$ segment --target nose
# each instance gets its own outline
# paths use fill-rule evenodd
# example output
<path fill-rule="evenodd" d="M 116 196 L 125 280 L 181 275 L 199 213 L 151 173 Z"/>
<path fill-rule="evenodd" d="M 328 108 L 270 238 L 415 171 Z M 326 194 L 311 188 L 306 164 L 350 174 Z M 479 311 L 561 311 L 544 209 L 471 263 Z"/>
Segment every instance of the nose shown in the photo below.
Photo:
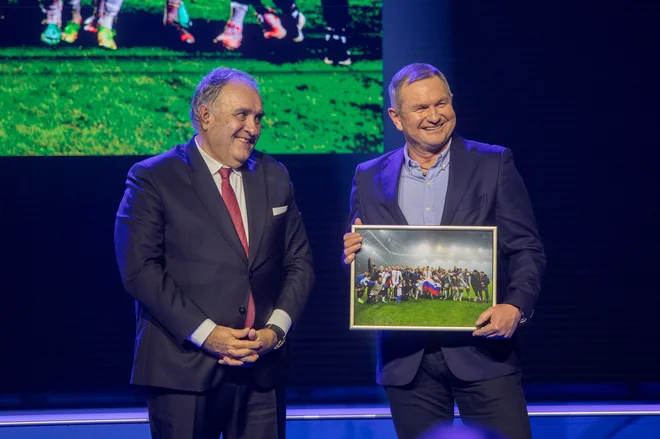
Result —
<path fill-rule="evenodd" d="M 438 110 L 437 110 L 435 106 L 431 106 L 428 113 L 428 118 L 429 122 L 433 123 L 437 123 L 438 122 L 440 118 L 440 114 Z"/>
<path fill-rule="evenodd" d="M 245 126 L 245 130 L 253 136 L 256 136 L 259 132 L 259 125 L 255 117 L 248 117 L 246 121 Z"/>

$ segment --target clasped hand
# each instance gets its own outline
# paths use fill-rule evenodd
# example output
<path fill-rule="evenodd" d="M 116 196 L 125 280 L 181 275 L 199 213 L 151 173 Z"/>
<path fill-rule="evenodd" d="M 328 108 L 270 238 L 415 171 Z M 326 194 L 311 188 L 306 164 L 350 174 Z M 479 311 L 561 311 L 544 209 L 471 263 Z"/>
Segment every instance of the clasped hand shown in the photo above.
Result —
<path fill-rule="evenodd" d="M 208 337 L 202 346 L 207 352 L 218 358 L 218 363 L 222 365 L 235 366 L 240 366 L 249 365 L 255 362 L 262 356 L 271 351 L 277 342 L 276 334 L 271 329 L 266 329 L 256 330 L 252 328 L 236 329 L 221 326 L 217 326 Z"/>

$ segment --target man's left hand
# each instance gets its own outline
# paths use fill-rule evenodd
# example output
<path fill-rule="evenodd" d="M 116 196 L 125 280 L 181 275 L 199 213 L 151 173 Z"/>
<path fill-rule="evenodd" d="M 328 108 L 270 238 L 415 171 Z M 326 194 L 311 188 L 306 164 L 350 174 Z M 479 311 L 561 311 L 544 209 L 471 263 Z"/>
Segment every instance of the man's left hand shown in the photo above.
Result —
<path fill-rule="evenodd" d="M 479 316 L 475 324 L 478 328 L 488 322 L 486 325 L 473 332 L 473 336 L 484 337 L 494 339 L 508 339 L 513 335 L 521 318 L 520 310 L 515 306 L 508 304 L 499 304 L 489 308 Z"/>
<path fill-rule="evenodd" d="M 272 350 L 277 345 L 277 336 L 273 330 L 269 329 L 263 329 L 255 331 L 250 331 L 249 339 L 255 341 L 261 341 L 262 347 L 256 351 L 259 357 L 263 356 Z M 230 357 L 225 356 L 225 357 L 218 360 L 218 364 L 225 365 L 237 365 L 242 366 L 243 364 L 238 364 L 238 362 Z"/>
<path fill-rule="evenodd" d="M 260 356 L 262 356 L 270 352 L 276 346 L 278 341 L 276 333 L 271 329 L 266 329 L 257 330 L 257 336 L 256 340 L 262 342 L 262 347 L 257 351 Z"/>

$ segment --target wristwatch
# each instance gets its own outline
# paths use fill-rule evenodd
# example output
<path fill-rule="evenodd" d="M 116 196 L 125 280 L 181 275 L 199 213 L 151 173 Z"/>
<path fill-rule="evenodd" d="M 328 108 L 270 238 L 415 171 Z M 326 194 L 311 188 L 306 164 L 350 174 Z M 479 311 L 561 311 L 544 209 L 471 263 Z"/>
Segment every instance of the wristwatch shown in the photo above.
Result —
<path fill-rule="evenodd" d="M 278 326 L 274 324 L 268 324 L 264 327 L 267 329 L 271 329 L 276 335 L 277 339 L 277 343 L 273 349 L 276 350 L 280 348 L 284 343 L 286 339 L 286 335 L 283 329 L 282 329 Z"/>
<path fill-rule="evenodd" d="M 534 311 L 533 309 L 529 316 L 526 316 L 522 309 L 519 308 L 520 314 L 521 314 L 521 318 L 519 322 L 519 325 L 523 325 L 527 323 L 530 320 L 534 313 Z"/>

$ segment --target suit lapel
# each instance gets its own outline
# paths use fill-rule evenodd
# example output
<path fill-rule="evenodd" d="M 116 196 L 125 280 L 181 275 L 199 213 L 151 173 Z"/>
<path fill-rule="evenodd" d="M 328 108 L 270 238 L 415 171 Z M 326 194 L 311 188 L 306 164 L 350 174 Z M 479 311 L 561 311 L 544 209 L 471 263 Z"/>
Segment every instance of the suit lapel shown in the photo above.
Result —
<path fill-rule="evenodd" d="M 443 213 L 441 223 L 443 225 L 451 225 L 458 206 L 471 180 L 476 164 L 477 157 L 473 153 L 468 143 L 462 137 L 455 135 L 450 146 L 451 150 L 449 169 L 449 178 Z"/>
<path fill-rule="evenodd" d="M 262 238 L 268 213 L 267 193 L 265 181 L 264 168 L 261 166 L 251 157 L 242 169 L 243 181 L 246 200 L 248 222 L 249 238 L 249 267 L 253 264 Z"/>
<path fill-rule="evenodd" d="M 400 176 L 404 158 L 403 147 L 395 152 L 383 163 L 381 173 L 381 178 L 383 193 L 385 207 L 392 216 L 394 221 L 393 224 L 406 225 L 408 224 L 406 219 L 402 212 L 398 203 L 398 193 Z"/>
<path fill-rule="evenodd" d="M 207 165 L 198 150 L 194 138 L 185 145 L 185 153 L 188 159 L 190 176 L 194 188 L 202 203 L 210 215 L 212 220 L 234 252 L 247 261 L 247 257 L 244 250 L 232 221 L 228 210 L 220 194 Z"/>

